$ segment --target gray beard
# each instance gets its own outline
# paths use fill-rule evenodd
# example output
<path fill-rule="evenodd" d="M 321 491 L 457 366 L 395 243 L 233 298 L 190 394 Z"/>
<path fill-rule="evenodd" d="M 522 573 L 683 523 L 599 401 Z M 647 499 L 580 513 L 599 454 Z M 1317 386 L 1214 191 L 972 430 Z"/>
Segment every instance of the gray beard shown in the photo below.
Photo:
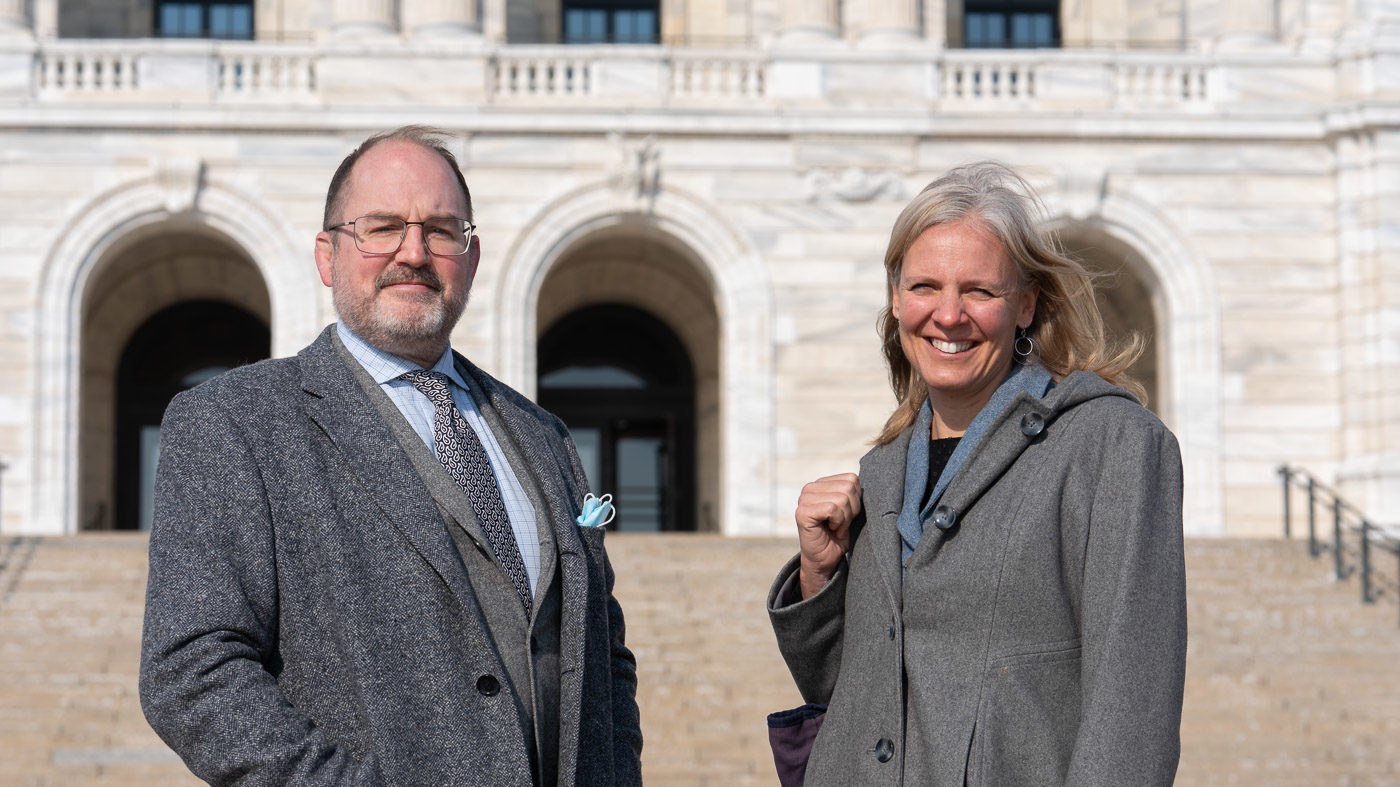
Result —
<path fill-rule="evenodd" d="M 375 299 L 359 300 L 350 296 L 348 288 L 337 286 L 333 275 L 333 302 L 340 317 L 355 334 L 371 345 L 383 351 L 409 359 L 435 357 L 448 346 L 450 333 L 466 306 L 466 297 L 458 304 L 451 303 L 440 297 L 434 302 L 408 315 L 393 315 Z"/>

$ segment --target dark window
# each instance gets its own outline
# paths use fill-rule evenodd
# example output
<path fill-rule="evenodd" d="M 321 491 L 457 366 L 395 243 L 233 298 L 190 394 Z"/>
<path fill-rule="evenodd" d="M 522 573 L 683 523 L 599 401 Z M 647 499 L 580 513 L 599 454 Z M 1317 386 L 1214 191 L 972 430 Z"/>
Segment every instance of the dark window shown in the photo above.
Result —
<path fill-rule="evenodd" d="M 539 341 L 539 404 L 558 415 L 570 430 L 594 493 L 612 494 L 618 511 L 614 526 L 620 531 L 645 532 L 695 530 L 694 379 L 688 354 L 676 335 L 656 317 L 630 306 L 610 304 L 586 307 L 561 318 Z"/>
<path fill-rule="evenodd" d="M 628 44 L 654 44 L 659 42 L 659 3 L 630 0 L 583 0 L 572 2 L 563 2 L 563 39 L 565 44 L 596 44 L 605 43 Z"/>
<path fill-rule="evenodd" d="M 967 0 L 964 5 L 963 41 L 966 48 L 1043 48 L 1058 47 L 1060 42 L 1059 18 L 1059 3 L 1055 0 L 1018 0 L 1014 2 L 994 2 Z"/>
<path fill-rule="evenodd" d="M 158 0 L 156 4 L 156 32 L 159 37 L 174 38 L 206 38 L 236 40 L 251 40 L 253 36 L 253 2 L 215 2 L 211 0 L 202 0 L 178 2 L 166 2 Z"/>

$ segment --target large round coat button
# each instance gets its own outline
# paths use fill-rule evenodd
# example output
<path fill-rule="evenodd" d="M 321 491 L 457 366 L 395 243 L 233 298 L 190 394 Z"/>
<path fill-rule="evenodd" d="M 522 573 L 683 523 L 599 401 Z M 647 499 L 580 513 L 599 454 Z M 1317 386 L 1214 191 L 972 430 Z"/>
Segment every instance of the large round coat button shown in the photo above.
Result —
<path fill-rule="evenodd" d="M 1046 425 L 1044 418 L 1040 413 L 1032 412 L 1024 415 L 1021 419 L 1019 425 L 1023 434 L 1029 437 L 1035 437 L 1042 433 Z"/>
<path fill-rule="evenodd" d="M 952 508 L 946 505 L 941 504 L 934 509 L 932 520 L 933 524 L 940 529 L 946 529 L 951 527 L 956 523 L 957 517 L 956 511 Z"/>
<path fill-rule="evenodd" d="M 882 763 L 887 762 L 893 757 L 894 751 L 894 746 L 891 740 L 887 738 L 881 738 L 877 743 L 874 750 L 875 755 L 878 761 Z"/>
<path fill-rule="evenodd" d="M 499 692 L 500 688 L 499 682 L 495 677 L 488 674 L 480 677 L 476 683 L 476 688 L 481 695 L 489 697 L 494 696 Z"/>

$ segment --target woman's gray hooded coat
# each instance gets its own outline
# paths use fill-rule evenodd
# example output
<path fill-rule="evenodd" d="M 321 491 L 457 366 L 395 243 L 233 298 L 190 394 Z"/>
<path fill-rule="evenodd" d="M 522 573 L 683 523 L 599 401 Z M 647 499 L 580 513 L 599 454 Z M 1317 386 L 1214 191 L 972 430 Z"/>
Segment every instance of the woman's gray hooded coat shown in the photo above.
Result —
<path fill-rule="evenodd" d="M 807 785 L 1090 785 L 1147 787 L 1172 784 L 1177 766 L 1186 645 L 1181 463 L 1176 440 L 1160 421 L 1121 390 L 1088 372 L 1067 377 L 1041 400 L 1021 393 L 995 420 L 945 490 L 932 517 L 953 525 L 942 530 L 929 521 L 905 572 L 900 569 L 899 517 L 911 429 L 865 455 L 860 468 L 864 522 L 845 566 L 819 593 L 803 601 L 795 594 L 796 557 L 783 568 L 767 600 L 780 648 L 805 700 L 831 705 L 809 761 Z"/>

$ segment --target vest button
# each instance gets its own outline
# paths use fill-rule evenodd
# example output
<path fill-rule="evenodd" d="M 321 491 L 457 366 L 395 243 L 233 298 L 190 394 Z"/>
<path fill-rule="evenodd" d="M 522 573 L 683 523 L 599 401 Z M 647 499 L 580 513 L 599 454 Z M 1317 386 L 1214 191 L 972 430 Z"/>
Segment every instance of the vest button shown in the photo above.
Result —
<path fill-rule="evenodd" d="M 494 696 L 499 693 L 500 687 L 499 681 L 493 676 L 488 674 L 480 677 L 476 683 L 476 688 L 481 695 L 489 697 Z"/>
<path fill-rule="evenodd" d="M 1039 413 L 1035 412 L 1031 412 L 1026 414 L 1020 419 L 1019 426 L 1024 435 L 1034 438 L 1042 433 L 1045 427 L 1045 418 Z"/>
<path fill-rule="evenodd" d="M 878 761 L 884 763 L 892 759 L 894 752 L 894 746 L 891 740 L 887 738 L 882 738 L 877 742 L 873 751 Z"/>
<path fill-rule="evenodd" d="M 940 529 L 947 529 L 953 526 L 957 520 L 957 514 L 954 509 L 946 505 L 941 504 L 934 509 L 932 520 L 933 524 Z"/>

